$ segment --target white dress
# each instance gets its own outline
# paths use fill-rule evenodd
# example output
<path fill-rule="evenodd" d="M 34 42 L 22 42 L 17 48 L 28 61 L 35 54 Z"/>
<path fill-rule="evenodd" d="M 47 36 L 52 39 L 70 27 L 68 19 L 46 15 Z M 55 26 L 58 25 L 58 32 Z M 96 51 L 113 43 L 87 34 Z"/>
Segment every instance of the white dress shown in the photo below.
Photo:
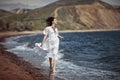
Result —
<path fill-rule="evenodd" d="M 47 27 L 43 30 L 43 34 L 46 35 L 47 35 L 47 39 L 46 40 L 43 44 L 42 48 L 45 50 L 47 50 L 48 54 L 47 52 L 47 55 L 49 58 L 57 59 L 57 55 L 59 47 L 59 41 L 58 34 L 58 30 L 59 29 L 55 28 L 55 32 L 51 26 L 49 26 Z"/>

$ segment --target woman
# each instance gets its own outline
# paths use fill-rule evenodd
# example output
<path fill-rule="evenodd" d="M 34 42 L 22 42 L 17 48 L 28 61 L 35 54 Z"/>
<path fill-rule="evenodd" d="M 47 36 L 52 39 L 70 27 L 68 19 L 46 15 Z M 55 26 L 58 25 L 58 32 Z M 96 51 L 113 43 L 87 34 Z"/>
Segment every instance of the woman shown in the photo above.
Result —
<path fill-rule="evenodd" d="M 57 55 L 59 47 L 59 38 L 64 38 L 58 34 L 58 30 L 56 26 L 57 22 L 57 21 L 58 20 L 53 17 L 48 17 L 46 20 L 47 26 L 44 30 L 43 32 L 44 36 L 43 41 L 42 39 L 41 47 L 47 50 L 48 51 L 48 55 L 47 55 L 49 58 L 50 67 L 50 71 L 55 72 L 56 70 L 56 65 Z"/>

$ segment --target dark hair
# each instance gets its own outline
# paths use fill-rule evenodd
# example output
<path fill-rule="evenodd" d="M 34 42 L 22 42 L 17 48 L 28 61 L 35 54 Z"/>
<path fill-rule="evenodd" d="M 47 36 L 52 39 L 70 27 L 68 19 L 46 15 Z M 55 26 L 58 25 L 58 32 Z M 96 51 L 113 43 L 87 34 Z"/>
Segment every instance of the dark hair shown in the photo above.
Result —
<path fill-rule="evenodd" d="M 54 17 L 48 17 L 46 20 L 46 22 L 47 26 L 51 26 L 52 25 L 52 21 L 56 18 Z"/>

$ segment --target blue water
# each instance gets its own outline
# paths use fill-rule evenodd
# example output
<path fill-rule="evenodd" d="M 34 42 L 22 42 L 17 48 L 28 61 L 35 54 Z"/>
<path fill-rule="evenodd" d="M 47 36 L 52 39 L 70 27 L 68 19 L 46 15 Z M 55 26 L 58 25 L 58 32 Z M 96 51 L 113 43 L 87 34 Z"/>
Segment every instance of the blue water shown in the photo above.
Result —
<path fill-rule="evenodd" d="M 55 74 L 55 76 L 63 80 L 120 80 L 120 31 L 103 31 L 99 32 L 80 32 L 64 33 L 60 33 L 64 38 L 65 39 L 61 39 L 59 52 L 58 55 L 57 67 L 57 71 Z M 49 73 L 49 62 L 45 52 L 41 50 L 39 50 L 39 51 L 34 48 L 34 44 L 37 42 L 41 42 L 43 37 L 43 35 L 41 34 L 34 34 L 30 35 L 26 35 L 14 37 L 7 38 L 5 43 L 2 43 L 9 49 L 7 50 L 13 52 L 16 54 L 20 57 L 29 62 L 33 65 L 38 68 L 42 68 L 43 69 L 45 73 Z"/>

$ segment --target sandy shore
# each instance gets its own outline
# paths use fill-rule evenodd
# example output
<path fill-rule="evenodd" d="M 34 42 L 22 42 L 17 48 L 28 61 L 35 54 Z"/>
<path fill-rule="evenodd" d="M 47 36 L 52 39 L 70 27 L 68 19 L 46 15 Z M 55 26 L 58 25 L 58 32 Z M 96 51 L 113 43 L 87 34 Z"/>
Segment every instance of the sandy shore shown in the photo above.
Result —
<path fill-rule="evenodd" d="M 12 53 L 5 51 L 7 49 L 2 45 L 0 45 L 0 80 L 49 80 L 49 76 L 47 74 L 43 74 L 41 69 L 36 68 L 32 66 L 32 65 L 27 62 L 24 61 Z M 0 33 L 0 42 L 5 40 L 3 39 L 6 37 L 18 35 L 27 34 L 31 34 L 34 32 L 22 32 L 18 33 L 14 32 L 9 32 L 5 33 Z"/>
<path fill-rule="evenodd" d="M 120 31 L 120 29 L 96 29 L 92 30 L 70 30 L 58 31 L 62 33 L 65 32 L 63 33 L 70 32 L 94 32 L 107 31 Z"/>

